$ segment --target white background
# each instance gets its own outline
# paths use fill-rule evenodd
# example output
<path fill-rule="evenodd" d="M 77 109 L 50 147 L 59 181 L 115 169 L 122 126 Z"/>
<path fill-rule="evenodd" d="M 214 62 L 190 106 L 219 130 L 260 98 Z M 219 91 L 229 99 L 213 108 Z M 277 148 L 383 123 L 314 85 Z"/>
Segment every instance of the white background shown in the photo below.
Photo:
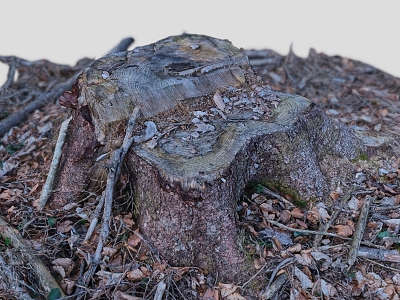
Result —
<path fill-rule="evenodd" d="M 54 62 L 73 65 L 82 57 L 98 58 L 103 55 L 123 38 L 131 36 L 136 39 L 132 47 L 148 44 L 168 36 L 180 34 L 184 32 L 205 34 L 220 38 L 229 39 L 235 46 L 247 49 L 272 49 L 283 55 L 287 55 L 291 42 L 296 55 L 307 57 L 310 47 L 329 55 L 338 55 L 363 61 L 400 78 L 400 0 L 337 0 L 333 1 L 319 0 L 279 0 L 271 1 L 233 0 L 229 1 L 217 0 L 196 0 L 125 1 L 111 0 L 107 1 L 77 0 L 64 1 L 48 0 L 10 1 L 0 0 L 0 55 L 15 55 L 29 60 L 48 59 Z M 4 83 L 8 67 L 0 62 L 0 85 Z"/>

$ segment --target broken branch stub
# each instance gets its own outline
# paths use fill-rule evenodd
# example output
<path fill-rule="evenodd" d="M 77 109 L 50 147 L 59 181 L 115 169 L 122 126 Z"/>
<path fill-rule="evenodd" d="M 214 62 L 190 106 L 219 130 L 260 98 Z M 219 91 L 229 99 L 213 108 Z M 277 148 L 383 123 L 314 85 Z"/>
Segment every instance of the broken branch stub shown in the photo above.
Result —
<path fill-rule="evenodd" d="M 77 102 L 68 143 L 65 149 L 58 189 L 52 202 L 52 206 L 61 206 L 75 200 L 84 189 L 93 189 L 95 183 L 101 182 L 101 174 L 105 161 L 98 158 L 120 145 L 126 122 L 135 107 L 141 106 L 142 118 L 138 120 L 137 136 L 145 136 L 145 122 L 153 122 L 156 127 L 151 133 L 155 135 L 150 141 L 134 144 L 126 158 L 135 191 L 136 213 L 141 232 L 171 264 L 200 267 L 226 280 L 241 281 L 251 270 L 251 263 L 246 263 L 237 243 L 238 233 L 236 215 L 236 203 L 246 185 L 252 180 L 268 182 L 293 199 L 324 198 L 328 193 L 331 182 L 324 168 L 333 157 L 347 162 L 357 156 L 362 147 L 351 131 L 329 118 L 308 99 L 275 91 L 263 85 L 251 68 L 244 51 L 235 47 L 228 41 L 200 35 L 185 34 L 167 38 L 150 45 L 107 56 L 96 61 L 80 75 L 77 85 Z M 74 171 L 74 179 L 69 178 Z"/>

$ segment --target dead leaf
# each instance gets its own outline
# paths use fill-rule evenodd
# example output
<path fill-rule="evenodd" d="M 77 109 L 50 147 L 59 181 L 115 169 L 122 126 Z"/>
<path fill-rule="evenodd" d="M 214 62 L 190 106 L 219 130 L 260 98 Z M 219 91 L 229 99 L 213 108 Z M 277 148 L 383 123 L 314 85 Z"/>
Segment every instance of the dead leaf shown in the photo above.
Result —
<path fill-rule="evenodd" d="M 128 241 L 128 245 L 132 247 L 133 248 L 135 248 L 141 241 L 140 237 L 138 235 L 134 234 L 133 234 L 129 236 Z M 133 232 L 139 232 L 139 229 L 137 229 Z"/>
<path fill-rule="evenodd" d="M 76 282 L 65 278 L 61 281 L 60 285 L 64 292 L 68 295 L 72 294 L 74 290 L 75 283 Z"/>
<path fill-rule="evenodd" d="M 53 266 L 52 269 L 60 275 L 63 280 L 66 276 L 65 271 L 63 267 L 59 266 L 55 265 L 57 266 Z"/>
<path fill-rule="evenodd" d="M 290 252 L 291 253 L 296 253 L 300 252 L 302 248 L 301 244 L 297 244 L 293 245 L 293 246 L 286 249 L 286 251 Z"/>
<path fill-rule="evenodd" d="M 309 277 L 305 274 L 299 269 L 296 267 L 294 267 L 294 273 L 297 278 L 301 283 L 301 286 L 306 289 L 311 288 L 312 288 L 313 285 L 312 282 Z"/>
<path fill-rule="evenodd" d="M 332 191 L 330 194 L 330 196 L 333 200 L 337 200 L 339 198 L 340 194 L 340 193 L 336 191 Z"/>
<path fill-rule="evenodd" d="M 12 206 L 11 207 L 7 209 L 7 213 L 10 214 L 14 211 L 16 207 Z"/>
<path fill-rule="evenodd" d="M 144 266 L 141 266 L 139 269 L 142 271 L 145 277 L 149 277 L 152 276 L 153 272 Z M 157 271 L 156 269 L 155 271 Z"/>
<path fill-rule="evenodd" d="M 262 257 L 258 257 L 260 258 L 255 258 L 253 262 L 254 262 L 254 265 L 257 270 L 261 269 L 265 263 L 265 259 Z"/>
<path fill-rule="evenodd" d="M 70 231 L 72 227 L 73 222 L 69 220 L 68 220 L 61 222 L 57 224 L 57 232 L 62 233 L 66 233 Z"/>
<path fill-rule="evenodd" d="M 72 259 L 68 258 L 58 258 L 52 261 L 53 266 L 54 265 L 61 266 L 67 269 L 71 266 L 75 264 L 73 263 Z"/>
<path fill-rule="evenodd" d="M 219 295 L 218 291 L 213 289 L 209 287 L 207 287 L 207 289 L 203 296 L 202 295 L 202 300 L 219 300 Z"/>
<path fill-rule="evenodd" d="M 282 210 L 284 211 L 280 212 L 279 217 L 283 223 L 285 223 L 289 222 L 289 221 L 291 217 L 291 213 L 287 210 Z"/>
<path fill-rule="evenodd" d="M 355 225 L 353 221 L 351 220 L 346 220 L 346 225 L 347 225 L 352 229 L 353 233 L 355 229 Z"/>
<path fill-rule="evenodd" d="M 114 255 L 118 250 L 111 247 L 109 247 L 105 246 L 104 248 L 103 246 L 102 254 L 105 255 L 109 256 L 110 257 Z"/>
<path fill-rule="evenodd" d="M 213 99 L 218 109 L 219 109 L 224 112 L 226 107 L 219 93 L 217 92 L 216 92 L 213 97 Z"/>
<path fill-rule="evenodd" d="M 124 224 L 129 228 L 131 228 L 135 223 L 132 218 L 132 213 L 127 213 L 129 214 L 124 215 L 123 220 Z"/>
<path fill-rule="evenodd" d="M 229 295 L 225 298 L 223 299 L 230 300 L 246 300 L 246 298 L 245 298 L 238 293 L 239 292 L 234 292 L 234 293 Z"/>
<path fill-rule="evenodd" d="M 329 298 L 329 297 L 333 297 L 337 292 L 337 291 L 333 285 L 329 283 L 322 279 L 321 280 L 321 290 L 322 294 Z"/>
<path fill-rule="evenodd" d="M 291 214 L 294 218 L 301 219 L 304 217 L 304 213 L 298 208 L 294 208 L 291 212 Z"/>
<path fill-rule="evenodd" d="M 218 286 L 220 289 L 221 296 L 223 297 L 223 298 L 228 296 L 229 295 L 234 293 L 238 287 L 232 284 L 229 284 L 219 283 Z"/>
<path fill-rule="evenodd" d="M 353 231 L 350 226 L 346 225 L 338 225 L 334 226 L 331 226 L 336 229 L 336 234 L 337 234 L 344 237 L 348 237 L 352 236 L 353 232 Z"/>
<path fill-rule="evenodd" d="M 296 223 L 300 225 L 302 228 L 307 229 L 308 227 L 308 226 L 304 221 L 297 219 L 296 218 Z"/>
<path fill-rule="evenodd" d="M 114 297 L 113 300 L 141 300 L 144 298 L 140 297 L 132 296 L 128 294 L 124 293 L 120 291 L 118 291 L 114 293 Z"/>
<path fill-rule="evenodd" d="M 130 271 L 126 273 L 126 278 L 134 282 L 141 281 L 144 277 L 144 276 L 143 272 L 139 269 L 135 269 L 135 270 Z"/>
<path fill-rule="evenodd" d="M 393 194 L 397 194 L 395 190 L 394 190 L 388 186 L 384 184 L 383 187 L 384 185 L 384 190 L 385 190 Z"/>

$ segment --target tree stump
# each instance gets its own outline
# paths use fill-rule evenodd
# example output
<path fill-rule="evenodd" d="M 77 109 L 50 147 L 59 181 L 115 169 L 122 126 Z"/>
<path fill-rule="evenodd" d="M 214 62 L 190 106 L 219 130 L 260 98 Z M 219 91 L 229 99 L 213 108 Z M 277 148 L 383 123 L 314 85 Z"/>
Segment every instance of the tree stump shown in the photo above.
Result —
<path fill-rule="evenodd" d="M 106 155 L 121 144 L 127 120 L 135 107 L 140 106 L 142 115 L 138 122 L 135 142 L 128 155 L 126 164 L 135 192 L 135 212 L 141 232 L 170 264 L 178 266 L 196 266 L 219 276 L 223 280 L 240 281 L 252 264 L 247 264 L 238 244 L 237 201 L 246 186 L 253 181 L 264 182 L 291 196 L 296 201 L 306 201 L 312 199 L 327 199 L 333 182 L 332 171 L 347 177 L 346 165 L 364 150 L 361 143 L 348 128 L 332 120 L 306 98 L 275 91 L 264 85 L 253 71 L 244 50 L 236 48 L 228 41 L 205 36 L 184 34 L 167 38 L 150 45 L 136 48 L 132 51 L 108 55 L 96 61 L 81 74 L 72 92 L 67 92 L 59 99 L 62 104 L 73 108 L 73 118 L 63 153 L 58 188 L 49 206 L 57 208 L 76 200 L 85 191 L 96 192 L 104 181 Z"/>

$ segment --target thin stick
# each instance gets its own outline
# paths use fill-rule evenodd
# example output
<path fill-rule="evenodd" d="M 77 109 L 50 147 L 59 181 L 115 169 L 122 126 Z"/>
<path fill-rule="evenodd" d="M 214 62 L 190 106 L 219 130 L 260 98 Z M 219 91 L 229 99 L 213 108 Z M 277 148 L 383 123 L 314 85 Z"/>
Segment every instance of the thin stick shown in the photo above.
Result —
<path fill-rule="evenodd" d="M 294 262 L 295 259 L 293 257 L 289 257 L 291 258 L 288 258 L 279 263 L 272 273 L 267 287 L 266 290 L 268 290 L 278 271 L 285 266 Z"/>
<path fill-rule="evenodd" d="M 7 133 L 12 127 L 17 126 L 31 113 L 38 109 L 39 109 L 61 96 L 63 92 L 71 89 L 77 78 L 83 70 L 80 70 L 65 82 L 58 85 L 50 91 L 39 95 L 38 98 L 33 101 L 26 106 L 15 113 L 5 118 L 0 121 L 0 137 Z M 126 50 L 133 41 L 133 38 L 126 38 L 121 41 L 118 45 L 110 51 L 116 52 L 120 52 Z"/>
<path fill-rule="evenodd" d="M 256 277 L 267 265 L 268 264 L 264 264 L 250 279 L 241 286 L 242 289 Z"/>
<path fill-rule="evenodd" d="M 70 120 L 71 122 L 72 116 L 66 120 L 62 122 L 59 132 L 59 134 L 55 148 L 55 149 L 49 172 L 38 203 L 38 209 L 42 211 L 52 193 L 53 184 L 56 173 L 58 168 L 62 153 L 62 149 L 64 144 L 67 131 Z"/>
<path fill-rule="evenodd" d="M 381 267 L 395 272 L 400 274 L 400 269 L 393 268 L 380 263 L 370 259 L 363 257 L 361 258 L 369 262 L 377 265 Z"/>
<path fill-rule="evenodd" d="M 285 203 L 289 208 L 292 208 L 296 206 L 288 200 L 282 196 L 278 194 L 263 186 L 262 187 L 262 193 L 268 195 L 269 195 L 276 198 L 280 201 Z"/>
<path fill-rule="evenodd" d="M 340 212 L 340 209 L 338 209 L 334 211 L 330 220 L 324 224 L 322 223 L 320 227 L 320 231 L 326 232 L 337 218 Z M 343 197 L 341 200 L 341 207 L 345 207 L 345 206 L 351 197 L 355 190 L 355 186 L 352 186 Z M 321 241 L 323 236 L 321 235 L 316 235 L 313 242 L 313 247 L 318 247 Z"/>
<path fill-rule="evenodd" d="M 268 222 L 279 227 L 293 232 L 297 232 L 307 234 L 313 234 L 330 236 L 339 238 L 348 241 L 353 239 L 345 237 L 332 233 L 319 231 L 303 230 L 289 227 L 282 224 L 276 221 L 270 220 L 267 219 Z M 361 241 L 361 244 L 372 247 L 380 249 L 387 249 L 383 246 L 380 246 L 367 241 Z"/>
<path fill-rule="evenodd" d="M 89 240 L 91 237 L 98 222 L 99 217 L 104 205 L 105 200 L 104 195 L 105 194 L 102 194 L 99 201 L 98 205 L 97 205 L 95 210 L 93 213 L 92 219 L 89 227 L 84 240 L 85 241 Z"/>
<path fill-rule="evenodd" d="M 365 201 L 361 209 L 359 217 L 351 245 L 349 253 L 348 264 L 349 265 L 347 271 L 348 272 L 353 265 L 357 257 L 357 255 L 360 245 L 364 232 L 368 217 L 370 205 L 374 198 L 368 195 L 365 197 Z"/>
<path fill-rule="evenodd" d="M 306 234 L 323 235 L 335 237 L 346 240 L 352 240 L 349 238 L 345 237 L 332 233 L 319 231 L 305 230 L 298 229 L 289 227 L 280 223 L 279 222 L 267 219 L 267 221 L 274 225 L 278 226 L 278 227 L 286 229 L 293 232 L 297 232 Z"/>
<path fill-rule="evenodd" d="M 65 295 L 57 282 L 51 274 L 49 270 L 37 256 L 30 254 L 34 251 L 26 245 L 19 233 L 12 228 L 8 224 L 4 219 L 0 217 L 0 234 L 4 237 L 10 239 L 13 246 L 13 254 L 17 256 L 19 260 L 23 261 L 26 265 L 30 265 L 35 273 L 38 281 L 41 286 L 48 295 L 53 289 L 58 289 L 63 297 Z"/>
<path fill-rule="evenodd" d="M 128 122 L 124 140 L 121 147 L 113 152 L 110 163 L 111 167 L 107 178 L 106 189 L 103 191 L 102 198 L 104 197 L 104 209 L 102 221 L 102 226 L 100 234 L 100 238 L 91 264 L 83 279 L 83 285 L 86 286 L 89 280 L 93 275 L 100 261 L 102 249 L 109 235 L 109 223 L 112 212 L 112 205 L 114 188 L 120 174 L 122 165 L 126 154 L 133 143 L 133 138 L 132 136 L 135 125 L 140 112 L 140 107 L 136 106 Z"/>

